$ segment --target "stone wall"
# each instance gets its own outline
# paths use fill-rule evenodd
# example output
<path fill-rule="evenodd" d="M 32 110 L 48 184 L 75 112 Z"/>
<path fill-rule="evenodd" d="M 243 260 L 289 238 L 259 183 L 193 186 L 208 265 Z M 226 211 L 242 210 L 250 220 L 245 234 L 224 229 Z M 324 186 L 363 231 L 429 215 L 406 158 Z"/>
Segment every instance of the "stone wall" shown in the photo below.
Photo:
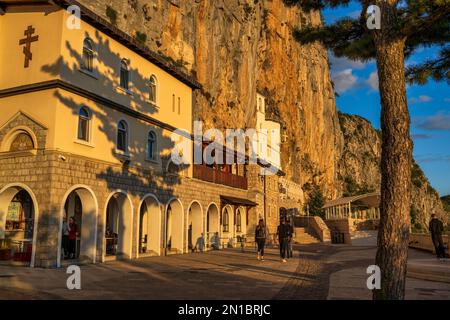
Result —
<path fill-rule="evenodd" d="M 248 199 L 248 191 L 210 183 L 191 178 L 167 175 L 163 177 L 154 175 L 151 171 L 132 167 L 128 168 L 100 162 L 66 153 L 51 151 L 42 151 L 37 155 L 7 157 L 3 154 L 0 160 L 0 190 L 10 184 L 28 186 L 36 197 L 38 208 L 36 266 L 45 267 L 55 267 L 57 259 L 58 237 L 61 215 L 68 192 L 75 186 L 82 188 L 86 187 L 93 191 L 98 204 L 97 231 L 97 239 L 103 239 L 105 214 L 108 196 L 119 190 L 124 192 L 129 196 L 133 209 L 133 229 L 132 234 L 137 235 L 139 211 L 144 195 L 154 194 L 163 206 L 172 198 L 179 199 L 183 206 L 184 225 L 187 226 L 188 213 L 189 205 L 194 201 L 199 202 L 205 215 L 208 207 L 211 203 L 216 203 L 220 210 L 220 195 Z M 251 234 L 257 219 L 256 215 L 257 209 L 253 208 L 249 210 L 247 231 Z M 97 241 L 97 261 L 102 261 L 104 250 L 102 241 Z M 132 243 L 132 258 L 137 256 L 137 237 L 133 236 Z M 184 248 L 188 245 L 184 236 Z"/>

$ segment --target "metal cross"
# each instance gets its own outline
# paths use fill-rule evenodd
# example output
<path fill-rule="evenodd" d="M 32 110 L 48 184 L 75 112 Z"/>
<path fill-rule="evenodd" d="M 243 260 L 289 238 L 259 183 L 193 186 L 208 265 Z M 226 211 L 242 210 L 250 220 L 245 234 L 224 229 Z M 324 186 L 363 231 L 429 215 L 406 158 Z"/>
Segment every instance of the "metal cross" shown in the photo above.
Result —
<path fill-rule="evenodd" d="M 31 35 L 35 33 L 35 29 L 31 26 L 27 26 L 29 27 L 24 31 L 24 36 L 25 34 L 26 38 L 19 40 L 19 45 L 25 45 L 23 49 L 23 52 L 25 56 L 24 67 L 24 68 L 28 68 L 29 66 L 29 61 L 32 60 L 31 45 L 32 42 L 34 42 L 38 41 L 39 37 L 40 36 L 33 36 Z"/>

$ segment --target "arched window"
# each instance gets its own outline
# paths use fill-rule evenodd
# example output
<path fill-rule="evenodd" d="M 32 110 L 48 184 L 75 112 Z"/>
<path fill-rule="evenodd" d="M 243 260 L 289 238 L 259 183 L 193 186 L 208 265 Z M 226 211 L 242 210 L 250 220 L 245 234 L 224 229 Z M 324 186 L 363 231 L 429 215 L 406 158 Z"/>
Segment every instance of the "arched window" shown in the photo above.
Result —
<path fill-rule="evenodd" d="M 151 131 L 148 133 L 147 142 L 147 159 L 150 160 L 156 160 L 157 158 L 157 140 L 155 132 Z"/>
<path fill-rule="evenodd" d="M 82 66 L 83 69 L 90 72 L 93 72 L 94 68 L 94 63 L 95 55 L 94 46 L 92 40 L 89 38 L 85 38 L 83 44 Z"/>
<path fill-rule="evenodd" d="M 120 151 L 127 153 L 128 151 L 128 127 L 127 123 L 123 120 L 122 120 L 118 123 L 117 140 L 117 149 Z"/>
<path fill-rule="evenodd" d="M 223 232 L 229 232 L 229 217 L 228 210 L 225 210 L 223 214 L 222 225 L 223 223 Z"/>
<path fill-rule="evenodd" d="M 241 232 L 242 231 L 241 214 L 240 210 L 238 210 L 236 216 L 236 230 L 237 232 Z"/>
<path fill-rule="evenodd" d="M 120 69 L 120 86 L 124 89 L 128 90 L 129 88 L 129 65 L 127 60 L 126 59 L 122 59 Z"/>
<path fill-rule="evenodd" d="M 153 74 L 150 78 L 149 85 L 149 101 L 153 103 L 153 104 L 157 104 L 157 80 L 155 76 Z"/>
<path fill-rule="evenodd" d="M 84 141 L 89 142 L 90 138 L 90 122 L 91 118 L 89 110 L 85 107 L 81 107 L 79 111 L 78 124 L 78 139 Z"/>

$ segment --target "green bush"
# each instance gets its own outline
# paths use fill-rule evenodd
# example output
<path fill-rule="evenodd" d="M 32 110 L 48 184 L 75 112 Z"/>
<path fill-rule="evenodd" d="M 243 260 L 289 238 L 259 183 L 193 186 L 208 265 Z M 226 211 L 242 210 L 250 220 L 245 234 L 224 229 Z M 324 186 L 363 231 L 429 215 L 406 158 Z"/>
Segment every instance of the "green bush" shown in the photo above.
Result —
<path fill-rule="evenodd" d="M 325 199 L 323 193 L 321 189 L 318 185 L 314 184 L 313 186 L 312 184 L 312 190 L 310 194 L 309 193 L 309 198 L 305 206 L 307 206 L 310 215 L 314 216 L 318 216 L 324 218 L 324 210 L 321 208 L 323 207 L 325 203 Z"/>
<path fill-rule="evenodd" d="M 139 42 L 143 44 L 145 44 L 147 39 L 147 35 L 144 33 L 137 31 L 136 32 L 135 39 Z"/>

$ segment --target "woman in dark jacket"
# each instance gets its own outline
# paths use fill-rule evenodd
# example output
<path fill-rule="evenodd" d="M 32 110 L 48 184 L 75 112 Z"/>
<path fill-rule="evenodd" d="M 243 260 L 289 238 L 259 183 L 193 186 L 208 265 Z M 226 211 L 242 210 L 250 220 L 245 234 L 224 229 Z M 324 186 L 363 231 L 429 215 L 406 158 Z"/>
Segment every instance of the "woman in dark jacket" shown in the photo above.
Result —
<path fill-rule="evenodd" d="M 257 255 L 258 260 L 264 261 L 264 250 L 266 239 L 268 235 L 268 233 L 264 223 L 263 219 L 260 219 L 255 231 L 255 240 L 257 244 L 257 248 L 258 252 L 257 251 L 258 257 Z"/>

